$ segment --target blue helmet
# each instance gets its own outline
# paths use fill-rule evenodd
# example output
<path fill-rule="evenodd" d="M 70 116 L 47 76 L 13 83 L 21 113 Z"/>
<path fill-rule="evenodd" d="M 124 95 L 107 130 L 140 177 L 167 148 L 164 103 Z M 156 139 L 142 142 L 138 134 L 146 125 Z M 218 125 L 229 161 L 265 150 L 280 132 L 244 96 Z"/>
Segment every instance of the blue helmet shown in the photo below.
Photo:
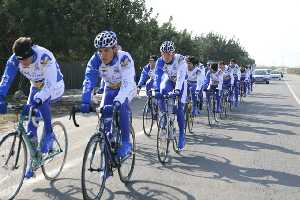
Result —
<path fill-rule="evenodd" d="M 98 34 L 95 38 L 94 43 L 95 48 L 99 49 L 100 48 L 109 48 L 113 47 L 117 45 L 117 38 L 116 34 L 112 31 L 102 31 L 102 32 Z"/>
<path fill-rule="evenodd" d="M 173 53 L 175 50 L 174 42 L 170 41 L 164 41 L 160 47 L 160 51 L 164 53 Z"/>

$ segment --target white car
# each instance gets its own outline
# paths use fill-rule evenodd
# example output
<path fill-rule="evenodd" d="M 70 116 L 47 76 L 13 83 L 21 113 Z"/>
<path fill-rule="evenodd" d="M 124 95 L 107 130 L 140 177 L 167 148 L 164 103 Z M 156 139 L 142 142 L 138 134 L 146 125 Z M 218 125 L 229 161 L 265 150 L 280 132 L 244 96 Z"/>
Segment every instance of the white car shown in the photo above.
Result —
<path fill-rule="evenodd" d="M 282 75 L 280 71 L 271 71 L 270 75 L 271 79 L 277 80 L 281 80 L 282 79 Z"/>
<path fill-rule="evenodd" d="M 267 70 L 268 69 L 257 69 L 254 71 L 254 75 L 253 75 L 255 82 L 265 82 L 267 84 L 271 83 L 270 82 L 270 75 Z"/>

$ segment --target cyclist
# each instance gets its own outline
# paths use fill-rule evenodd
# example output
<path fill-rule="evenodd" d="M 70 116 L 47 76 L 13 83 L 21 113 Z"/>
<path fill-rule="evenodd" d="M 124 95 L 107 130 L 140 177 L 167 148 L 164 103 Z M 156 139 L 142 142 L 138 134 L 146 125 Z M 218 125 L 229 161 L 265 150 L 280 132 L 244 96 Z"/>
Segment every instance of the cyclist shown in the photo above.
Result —
<path fill-rule="evenodd" d="M 137 93 L 139 94 L 141 88 L 145 83 L 146 82 L 146 94 L 149 96 L 151 95 L 151 90 L 153 87 L 155 68 L 155 64 L 158 58 L 159 57 L 155 55 L 151 55 L 149 58 L 149 63 L 143 67 L 143 69 L 141 73 L 140 79 L 138 83 L 138 89 Z M 147 83 L 146 81 L 147 79 L 148 79 Z"/>
<path fill-rule="evenodd" d="M 243 66 L 242 64 L 241 69 L 241 82 L 243 82 L 244 97 L 246 97 L 247 93 L 248 93 L 248 89 L 250 84 L 249 85 L 250 77 L 250 72 L 247 66 Z"/>
<path fill-rule="evenodd" d="M 207 101 L 210 102 L 211 94 L 216 95 L 217 106 L 216 111 L 218 113 L 222 112 L 221 111 L 221 94 L 223 82 L 223 74 L 222 70 L 219 69 L 218 64 L 219 63 L 214 63 L 210 64 L 210 71 L 207 73 L 204 86 L 204 91 L 206 91 L 206 93 Z"/>
<path fill-rule="evenodd" d="M 223 72 L 223 90 L 229 90 L 229 100 L 232 101 L 232 90 L 234 83 L 234 79 L 233 72 L 229 66 L 225 65 L 224 61 L 220 61 L 219 63 L 219 67 Z"/>
<path fill-rule="evenodd" d="M 174 42 L 170 41 L 164 41 L 160 47 L 161 57 L 157 60 L 155 70 L 155 75 L 154 86 L 156 93 L 155 95 L 158 100 L 159 104 L 159 108 L 161 112 L 166 112 L 166 107 L 165 102 L 161 96 L 171 93 L 172 96 L 178 96 L 180 100 L 178 104 L 177 113 L 177 119 L 179 130 L 179 138 L 178 147 L 179 151 L 183 151 L 185 144 L 185 138 L 184 134 L 185 124 L 184 109 L 184 105 L 186 101 L 187 91 L 186 77 L 187 73 L 187 64 L 183 56 L 175 53 L 175 49 Z"/>
<path fill-rule="evenodd" d="M 120 113 L 120 125 L 122 137 L 122 143 L 118 150 L 117 155 L 120 159 L 131 153 L 132 145 L 130 142 L 130 118 L 128 113 L 129 111 L 129 103 L 136 94 L 136 84 L 134 78 L 135 74 L 134 61 L 129 53 L 118 49 L 117 36 L 113 31 L 103 31 L 95 37 L 94 45 L 97 50 L 88 61 L 85 73 L 85 78 L 83 82 L 83 87 L 80 110 L 83 113 L 88 113 L 90 110 L 91 96 L 93 88 L 97 85 L 99 76 L 104 80 L 105 84 L 103 95 L 100 107 L 102 108 L 102 118 L 112 118 L 112 104 Z M 111 124 L 111 120 L 106 120 L 104 126 L 105 130 L 110 132 Z"/>
<path fill-rule="evenodd" d="M 64 92 L 64 85 L 63 76 L 60 70 L 60 68 L 52 52 L 43 47 L 37 45 L 33 43 L 30 37 L 19 37 L 14 43 L 12 49 L 13 53 L 7 62 L 0 86 L 0 112 L 3 114 L 7 112 L 5 98 L 12 83 L 18 71 L 19 72 L 31 81 L 31 86 L 26 108 L 33 107 L 39 109 L 44 121 L 44 130 L 45 132 L 41 141 L 40 149 L 42 153 L 48 153 L 53 147 L 54 136 L 51 124 L 51 110 L 50 105 L 51 101 L 56 100 L 62 96 Z M 35 152 L 38 144 L 37 131 L 37 127 L 34 126 L 32 122 L 29 122 L 27 128 L 28 136 L 32 143 L 34 150 Z M 25 177 L 29 178 L 33 176 L 34 174 L 31 167 L 27 171 Z"/>
<path fill-rule="evenodd" d="M 234 79 L 234 95 L 235 102 L 234 104 L 236 108 L 238 105 L 239 88 L 240 86 L 241 73 L 239 65 L 237 65 L 235 59 L 231 59 L 230 62 L 229 66 L 231 69 L 233 73 Z"/>
<path fill-rule="evenodd" d="M 187 84 L 188 90 L 188 95 L 191 95 L 192 99 L 192 115 L 195 116 L 198 114 L 200 114 L 200 112 L 197 108 L 197 95 L 199 95 L 202 90 L 202 86 L 204 81 L 205 76 L 205 72 L 203 66 L 201 69 L 199 65 L 198 67 L 199 61 L 193 56 L 188 56 L 187 55 L 186 60 L 188 67 L 188 72 L 187 70 L 188 78 Z"/>
<path fill-rule="evenodd" d="M 247 69 L 249 77 L 248 86 L 247 94 L 250 95 L 252 91 L 253 77 L 253 69 L 251 65 L 247 65 Z"/>

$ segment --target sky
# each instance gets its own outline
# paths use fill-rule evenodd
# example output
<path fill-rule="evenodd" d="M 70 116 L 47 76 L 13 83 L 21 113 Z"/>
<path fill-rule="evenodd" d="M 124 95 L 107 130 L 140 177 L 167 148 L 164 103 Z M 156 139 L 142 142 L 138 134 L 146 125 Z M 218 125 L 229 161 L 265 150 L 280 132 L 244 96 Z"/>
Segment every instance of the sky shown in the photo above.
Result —
<path fill-rule="evenodd" d="M 158 22 L 161 24 L 168 21 L 169 17 L 173 16 L 173 24 L 178 31 L 186 29 L 194 35 L 206 34 L 211 31 L 219 33 L 229 38 L 235 37 L 249 54 L 251 58 L 255 59 L 257 65 L 276 66 L 284 66 L 291 67 L 300 66 L 300 0 L 208 0 L 146 0 L 146 5 L 148 9 L 151 7 L 153 8 L 153 17 L 158 13 Z"/>

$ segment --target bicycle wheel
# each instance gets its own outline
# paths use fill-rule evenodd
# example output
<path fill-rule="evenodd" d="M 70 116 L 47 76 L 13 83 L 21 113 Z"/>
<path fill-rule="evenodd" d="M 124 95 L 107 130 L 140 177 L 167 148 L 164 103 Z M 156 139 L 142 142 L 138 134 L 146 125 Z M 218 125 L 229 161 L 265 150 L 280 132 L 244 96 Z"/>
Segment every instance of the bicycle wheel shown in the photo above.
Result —
<path fill-rule="evenodd" d="M 192 114 L 192 106 L 191 101 L 188 105 L 188 109 L 186 115 L 187 113 L 187 118 L 186 122 L 187 122 L 186 126 L 188 127 L 189 133 L 193 133 L 194 118 Z"/>
<path fill-rule="evenodd" d="M 246 84 L 242 82 L 240 85 L 240 103 L 243 103 L 244 102 L 243 98 L 244 98 L 245 91 L 244 90 L 244 84 Z"/>
<path fill-rule="evenodd" d="M 18 193 L 23 183 L 25 173 L 27 165 L 27 148 L 24 141 L 22 137 L 18 136 L 18 132 L 12 132 L 3 137 L 0 143 L 0 189 L 1 187 L 0 195 L 0 199 L 5 199 L 12 200 Z"/>
<path fill-rule="evenodd" d="M 123 183 L 127 183 L 129 182 L 133 172 L 135 163 L 136 146 L 135 139 L 135 133 L 133 128 L 131 125 L 130 137 L 130 141 L 132 145 L 131 154 L 128 155 L 128 156 L 121 160 L 120 165 L 118 168 L 118 172 L 120 179 Z"/>
<path fill-rule="evenodd" d="M 105 143 L 103 138 L 98 134 L 94 134 L 90 139 L 86 147 L 83 159 L 81 178 L 81 182 L 83 198 L 85 200 L 96 200 L 100 199 L 103 193 L 105 186 L 106 179 L 109 168 L 108 167 L 108 162 L 107 155 L 104 149 Z"/>
<path fill-rule="evenodd" d="M 221 101 L 222 109 L 220 115 L 220 119 L 222 119 L 222 120 L 226 118 L 227 116 L 227 106 L 226 97 L 224 96 L 222 96 Z"/>
<path fill-rule="evenodd" d="M 214 121 L 213 118 L 214 114 L 213 111 L 214 107 L 213 109 L 213 105 L 210 99 L 210 101 L 207 100 L 207 105 L 206 103 L 207 107 L 206 105 L 207 113 L 207 114 L 209 126 L 213 126 Z"/>
<path fill-rule="evenodd" d="M 44 175 L 47 180 L 53 180 L 57 178 L 60 174 L 64 166 L 66 160 L 68 149 L 68 140 L 67 133 L 66 129 L 62 123 L 58 121 L 56 121 L 52 123 L 53 131 L 55 138 L 54 142 L 53 143 L 53 150 L 49 151 L 49 152 L 46 158 L 44 158 L 44 163 L 41 168 Z"/>
<path fill-rule="evenodd" d="M 217 113 L 216 110 L 216 98 L 214 94 L 212 104 L 213 109 L 211 110 L 213 110 L 213 114 L 215 122 L 218 122 L 219 121 L 220 113 Z"/>
<path fill-rule="evenodd" d="M 174 124 L 173 122 L 171 125 L 170 123 L 169 130 L 169 140 L 171 140 L 172 138 L 173 142 L 173 148 L 174 152 L 179 153 L 180 153 L 179 149 L 178 148 L 179 135 L 179 131 L 176 131 L 176 127 L 175 129 Z"/>
<path fill-rule="evenodd" d="M 228 118 L 229 116 L 229 112 L 230 108 L 229 107 L 230 103 L 228 102 L 228 98 L 226 95 L 223 100 L 224 106 L 224 114 L 225 118 Z"/>
<path fill-rule="evenodd" d="M 158 160 L 163 164 L 165 163 L 168 155 L 169 141 L 169 137 L 168 139 L 169 132 L 167 120 L 167 115 L 166 113 L 162 115 L 159 121 L 159 124 L 157 138 L 157 146 Z"/>
<path fill-rule="evenodd" d="M 151 134 L 151 133 L 153 126 L 153 107 L 152 100 L 153 99 L 149 98 L 144 106 L 143 115 L 143 130 L 146 136 L 150 136 Z"/>
<path fill-rule="evenodd" d="M 184 115 L 185 121 L 184 119 L 185 123 L 185 134 L 186 134 L 188 127 L 188 122 L 189 118 L 188 111 L 189 113 L 188 108 L 188 104 L 189 103 L 185 104 L 184 111 Z"/>

